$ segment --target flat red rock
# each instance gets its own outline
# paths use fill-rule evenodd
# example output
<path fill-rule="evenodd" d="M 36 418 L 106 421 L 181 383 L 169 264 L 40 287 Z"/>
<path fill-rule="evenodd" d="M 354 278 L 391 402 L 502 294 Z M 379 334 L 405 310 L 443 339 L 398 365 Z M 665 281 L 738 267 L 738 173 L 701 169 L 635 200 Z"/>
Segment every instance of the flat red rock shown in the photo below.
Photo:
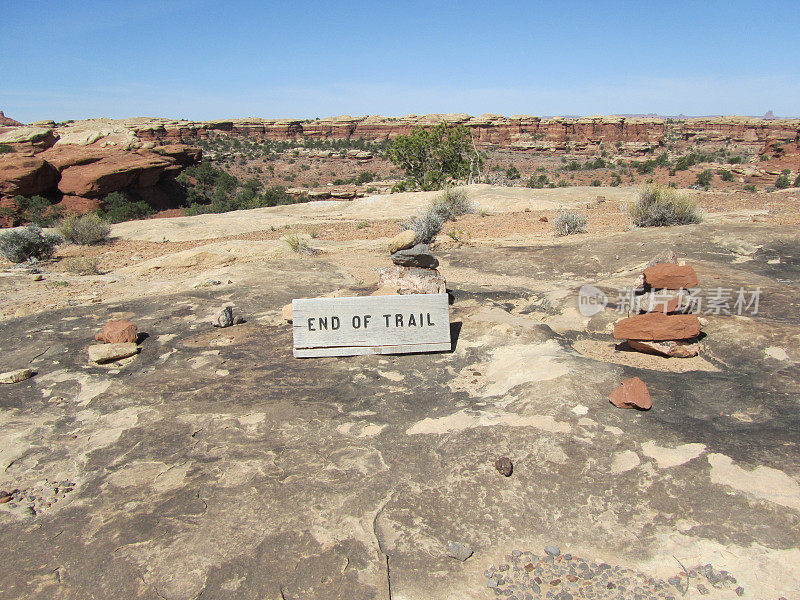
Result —
<path fill-rule="evenodd" d="M 653 312 L 634 316 L 623 319 L 616 323 L 613 334 L 616 339 L 627 339 L 653 341 L 674 340 L 681 340 L 691 338 L 699 335 L 701 328 L 700 322 L 696 315 L 668 315 L 658 312 Z"/>
<path fill-rule="evenodd" d="M 646 385 L 639 377 L 635 377 L 622 381 L 620 386 L 611 394 L 609 399 L 612 404 L 620 408 L 634 408 L 642 410 L 649 410 L 652 406 L 652 400 Z"/>
<path fill-rule="evenodd" d="M 646 284 L 655 289 L 684 289 L 693 288 L 698 285 L 698 279 L 695 270 L 690 265 L 680 265 L 668 263 L 660 263 L 644 269 L 644 279 Z"/>

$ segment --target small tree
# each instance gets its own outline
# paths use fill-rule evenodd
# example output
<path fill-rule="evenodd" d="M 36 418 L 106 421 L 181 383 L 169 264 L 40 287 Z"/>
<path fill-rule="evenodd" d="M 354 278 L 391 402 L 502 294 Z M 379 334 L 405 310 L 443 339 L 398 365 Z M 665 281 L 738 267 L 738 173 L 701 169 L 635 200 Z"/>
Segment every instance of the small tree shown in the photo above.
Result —
<path fill-rule="evenodd" d="M 464 179 L 470 174 L 471 134 L 464 125 L 449 126 L 444 122 L 435 127 L 427 129 L 420 127 L 415 128 L 409 136 L 402 135 L 395 138 L 387 151 L 387 159 L 405 170 L 407 176 L 421 189 L 426 191 L 440 189 L 450 180 Z"/>

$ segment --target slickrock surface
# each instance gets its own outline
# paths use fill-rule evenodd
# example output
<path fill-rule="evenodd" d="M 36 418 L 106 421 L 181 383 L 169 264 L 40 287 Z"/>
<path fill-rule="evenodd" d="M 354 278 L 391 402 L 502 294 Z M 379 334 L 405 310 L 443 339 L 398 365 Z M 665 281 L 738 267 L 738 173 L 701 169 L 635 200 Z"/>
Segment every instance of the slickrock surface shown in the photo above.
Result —
<path fill-rule="evenodd" d="M 613 597 L 683 597 L 725 600 L 741 597 L 775 600 L 800 597 L 800 449 L 796 433 L 800 428 L 800 313 L 800 249 L 795 225 L 753 222 L 733 208 L 701 224 L 675 228 L 603 231 L 558 238 L 538 218 L 606 196 L 605 212 L 624 204 L 635 191 L 629 188 L 528 190 L 523 194 L 481 186 L 470 189 L 476 201 L 496 215 L 459 217 L 458 229 L 473 223 L 485 233 L 464 244 L 442 235 L 432 247 L 452 295 L 452 353 L 293 360 L 292 332 L 280 309 L 294 298 L 372 294 L 389 259 L 387 245 L 403 220 L 431 201 L 428 194 L 381 197 L 115 225 L 109 245 L 91 249 L 103 263 L 103 274 L 83 277 L 66 273 L 59 261 L 40 265 L 44 279 L 35 283 L 27 270 L 1 265 L 0 371 L 32 368 L 37 376 L 2 388 L 0 401 L 0 595 L 13 599 L 91 598 L 192 599 L 201 598 L 371 599 L 480 600 L 536 592 L 522 583 L 560 594 L 584 583 Z M 657 251 L 668 247 L 694 268 L 705 286 L 762 291 L 757 314 L 706 314 L 702 355 L 681 360 L 632 351 L 612 338 L 617 290 L 629 287 Z M 134 358 L 104 365 L 88 363 L 86 349 L 106 321 L 128 319 L 149 335 Z M 649 411 L 619 410 L 607 400 L 620 381 L 636 376 L 646 383 L 654 404 Z M 299 227 L 318 226 L 315 255 L 294 255 L 272 227 Z M 606 309 L 588 318 L 578 312 L 578 290 L 588 282 L 612 299 Z M 229 305 L 248 322 L 215 329 L 209 316 Z M 511 477 L 501 476 L 493 464 L 501 456 L 514 464 Z"/>

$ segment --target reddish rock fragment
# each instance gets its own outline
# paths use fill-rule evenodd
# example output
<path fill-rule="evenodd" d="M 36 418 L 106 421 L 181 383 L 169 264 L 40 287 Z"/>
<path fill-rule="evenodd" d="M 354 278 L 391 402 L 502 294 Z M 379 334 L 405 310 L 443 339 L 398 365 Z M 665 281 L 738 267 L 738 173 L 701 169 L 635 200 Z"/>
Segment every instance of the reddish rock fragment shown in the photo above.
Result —
<path fill-rule="evenodd" d="M 660 263 L 644 269 L 644 279 L 646 284 L 655 289 L 687 289 L 696 287 L 698 284 L 698 279 L 695 270 L 689 265 L 679 265 L 668 263 Z"/>
<path fill-rule="evenodd" d="M 95 335 L 95 339 L 100 342 L 112 344 L 129 343 L 136 343 L 138 338 L 138 328 L 136 324 L 127 320 L 121 320 L 117 321 L 108 321 L 104 326 L 100 333 Z"/>
<path fill-rule="evenodd" d="M 495 467 L 499 473 L 506 477 L 510 477 L 513 472 L 513 464 L 511 460 L 507 457 L 501 457 L 496 460 L 494 464 Z"/>
<path fill-rule="evenodd" d="M 695 341 L 652 341 L 628 340 L 627 343 L 633 349 L 641 352 L 669 357 L 682 358 L 690 358 L 699 355 L 699 344 Z"/>
<path fill-rule="evenodd" d="M 696 315 L 667 315 L 660 312 L 653 312 L 634 316 L 623 319 L 616 323 L 613 334 L 616 339 L 627 339 L 652 341 L 675 340 L 681 340 L 695 337 L 700 334 L 701 325 Z"/>
<path fill-rule="evenodd" d="M 652 401 L 646 385 L 640 378 L 636 377 L 624 380 L 618 388 L 612 392 L 609 399 L 612 404 L 619 408 L 633 408 L 641 410 L 649 410 L 652 406 Z"/>

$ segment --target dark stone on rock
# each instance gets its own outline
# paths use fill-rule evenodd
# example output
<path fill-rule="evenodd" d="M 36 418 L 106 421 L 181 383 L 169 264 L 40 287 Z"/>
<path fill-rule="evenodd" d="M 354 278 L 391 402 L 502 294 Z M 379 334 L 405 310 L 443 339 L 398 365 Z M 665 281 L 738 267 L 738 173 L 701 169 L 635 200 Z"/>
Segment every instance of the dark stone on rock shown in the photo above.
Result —
<path fill-rule="evenodd" d="M 408 249 L 399 250 L 391 255 L 393 263 L 401 266 L 412 267 L 429 268 L 434 269 L 438 267 L 439 262 L 432 254 L 429 249 L 427 244 L 418 244 Z"/>
<path fill-rule="evenodd" d="M 494 465 L 498 472 L 502 474 L 503 476 L 508 477 L 513 473 L 513 464 L 511 460 L 507 457 L 501 457 L 495 461 Z"/>
<path fill-rule="evenodd" d="M 232 307 L 228 306 L 229 307 L 225 307 L 216 313 L 212 318 L 212 325 L 215 327 L 225 328 L 234 325 L 234 320 Z"/>

